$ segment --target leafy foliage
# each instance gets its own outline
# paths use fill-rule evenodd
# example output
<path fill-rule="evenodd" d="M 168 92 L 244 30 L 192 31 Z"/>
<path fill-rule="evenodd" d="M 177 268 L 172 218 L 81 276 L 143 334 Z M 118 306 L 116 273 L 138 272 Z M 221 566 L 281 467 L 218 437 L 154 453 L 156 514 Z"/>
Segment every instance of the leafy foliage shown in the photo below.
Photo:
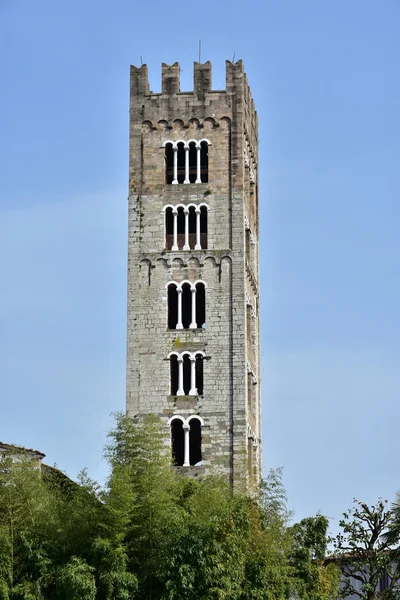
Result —
<path fill-rule="evenodd" d="M 42 472 L 26 458 L 0 457 L 0 600 L 225 600 L 282 600 L 296 596 L 309 600 L 330 600 L 335 595 L 336 572 L 322 564 L 326 546 L 326 520 L 319 515 L 291 527 L 280 470 L 272 471 L 256 497 L 233 491 L 222 478 L 211 476 L 200 481 L 183 478 L 171 466 L 159 421 L 153 417 L 136 424 L 123 415 L 117 415 L 115 427 L 110 434 L 105 454 L 111 468 L 107 486 L 102 490 L 83 470 L 76 485 L 53 468 Z"/>
<path fill-rule="evenodd" d="M 368 506 L 366 503 L 354 500 L 354 507 L 343 514 L 343 518 L 340 522 L 342 532 L 332 540 L 334 547 L 334 555 L 339 562 L 344 578 L 342 589 L 343 595 L 354 595 L 363 600 L 388 600 L 400 598 L 400 573 L 399 552 L 397 547 L 398 535 L 398 508 L 394 507 L 394 511 L 387 508 L 387 501 L 379 499 L 376 505 Z M 379 585 L 382 578 L 386 579 L 386 586 Z"/>

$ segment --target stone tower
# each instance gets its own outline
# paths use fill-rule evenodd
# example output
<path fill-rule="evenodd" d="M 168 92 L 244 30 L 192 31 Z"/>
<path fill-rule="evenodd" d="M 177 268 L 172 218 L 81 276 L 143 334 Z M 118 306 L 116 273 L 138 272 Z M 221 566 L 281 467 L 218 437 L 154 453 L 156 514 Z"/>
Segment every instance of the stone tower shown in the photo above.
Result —
<path fill-rule="evenodd" d="M 170 445 L 175 466 L 193 477 L 212 471 L 223 472 L 233 486 L 244 481 L 249 488 L 255 485 L 261 477 L 261 425 L 260 392 L 258 208 L 258 130 L 257 117 L 242 62 L 226 62 L 226 90 L 211 90 L 211 63 L 194 63 L 194 91 L 180 92 L 180 64 L 162 65 L 162 93 L 152 93 L 149 88 L 147 65 L 131 67 L 130 94 L 128 310 L 127 336 L 127 414 L 135 418 L 151 413 L 159 416 L 165 428 L 166 444 Z"/>

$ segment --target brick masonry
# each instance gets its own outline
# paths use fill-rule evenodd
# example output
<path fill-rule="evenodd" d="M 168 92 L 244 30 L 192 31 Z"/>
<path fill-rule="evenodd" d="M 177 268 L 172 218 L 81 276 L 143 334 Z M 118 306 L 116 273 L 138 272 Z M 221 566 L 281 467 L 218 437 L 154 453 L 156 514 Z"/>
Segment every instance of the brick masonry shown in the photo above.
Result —
<path fill-rule="evenodd" d="M 258 130 L 257 117 L 242 62 L 226 62 L 226 90 L 211 90 L 211 63 L 194 63 L 194 92 L 180 92 L 180 64 L 162 65 L 162 93 L 152 93 L 149 88 L 147 66 L 131 67 L 130 102 L 128 287 L 127 360 L 127 413 L 134 418 L 151 413 L 159 415 L 165 427 L 166 444 L 170 443 L 169 418 L 175 414 L 185 417 L 198 413 L 204 420 L 202 431 L 202 466 L 186 468 L 189 476 L 215 471 L 224 473 L 233 485 L 255 485 L 261 477 L 261 421 L 260 396 L 259 305 L 258 203 Z M 164 205 L 208 204 L 208 250 L 166 251 Z M 164 141 L 209 139 L 209 183 L 166 185 Z M 202 329 L 167 330 L 167 282 L 199 279 L 206 283 L 206 326 Z M 170 396 L 170 379 L 169 352 L 183 349 L 204 351 L 204 394 L 200 396 Z"/>

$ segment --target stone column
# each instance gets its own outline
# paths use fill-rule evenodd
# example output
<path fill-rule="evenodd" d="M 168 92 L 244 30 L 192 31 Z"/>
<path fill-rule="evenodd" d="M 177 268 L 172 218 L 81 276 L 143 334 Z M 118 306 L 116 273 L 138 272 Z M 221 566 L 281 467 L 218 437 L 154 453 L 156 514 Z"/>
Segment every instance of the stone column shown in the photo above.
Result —
<path fill-rule="evenodd" d="M 191 425 L 187 424 L 183 426 L 184 434 L 184 461 L 183 466 L 190 466 L 190 426 Z"/>
<path fill-rule="evenodd" d="M 178 149 L 177 147 L 173 147 L 173 179 L 172 184 L 178 184 L 177 172 L 178 156 Z"/>
<path fill-rule="evenodd" d="M 177 224 L 178 218 L 178 214 L 177 209 L 173 209 L 173 240 L 172 251 L 178 251 L 178 240 L 177 236 L 178 222 Z"/>
<path fill-rule="evenodd" d="M 189 147 L 185 147 L 185 175 L 184 184 L 188 184 L 190 183 L 189 174 Z"/>
<path fill-rule="evenodd" d="M 183 359 L 182 357 L 178 357 L 178 386 L 177 395 L 180 396 L 185 395 L 185 394 L 183 386 Z"/>
<path fill-rule="evenodd" d="M 178 298 L 178 312 L 176 329 L 183 329 L 182 318 L 182 289 L 178 288 L 177 290 Z"/>
<path fill-rule="evenodd" d="M 201 245 L 200 230 L 200 219 L 201 211 L 200 207 L 196 207 L 196 239 L 195 250 L 200 250 L 202 249 Z"/>
<path fill-rule="evenodd" d="M 196 361 L 195 357 L 191 357 L 190 359 L 191 363 L 191 388 L 188 394 L 192 396 L 197 395 L 196 380 Z"/>
<path fill-rule="evenodd" d="M 201 148 L 199 144 L 197 147 L 196 145 L 197 155 L 197 175 L 195 183 L 201 183 L 201 161 L 200 156 Z"/>
<path fill-rule="evenodd" d="M 196 289 L 195 287 L 191 289 L 191 322 L 189 328 L 192 329 L 196 329 L 197 327 L 196 314 Z"/>

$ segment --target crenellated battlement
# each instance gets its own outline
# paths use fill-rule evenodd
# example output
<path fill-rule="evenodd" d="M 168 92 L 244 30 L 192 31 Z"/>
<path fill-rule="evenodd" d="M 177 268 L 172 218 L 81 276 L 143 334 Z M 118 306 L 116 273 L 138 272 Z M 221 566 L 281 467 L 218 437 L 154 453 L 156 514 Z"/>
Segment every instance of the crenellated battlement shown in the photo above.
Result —
<path fill-rule="evenodd" d="M 239 88 L 243 87 L 243 93 L 248 100 L 252 102 L 250 90 L 245 74 L 242 59 L 234 63 L 228 60 L 226 62 L 226 90 L 212 90 L 212 65 L 210 61 L 204 63 L 194 62 L 194 67 L 193 71 L 194 79 L 194 83 L 193 90 L 180 91 L 180 66 L 178 61 L 171 65 L 162 63 L 161 83 L 161 94 L 171 96 L 179 94 L 194 94 L 200 96 L 209 93 L 237 93 Z M 147 64 L 140 67 L 131 65 L 131 94 L 138 97 L 151 95 L 159 97 L 160 93 L 153 93 L 150 89 Z"/>
<path fill-rule="evenodd" d="M 180 120 L 186 123 L 196 119 L 202 123 L 206 120 L 212 118 L 218 122 L 222 119 L 227 119 L 238 124 L 243 120 L 243 129 L 247 139 L 251 146 L 256 149 L 258 145 L 257 133 L 258 125 L 257 115 L 242 61 L 233 62 L 226 60 L 226 90 L 213 90 L 212 85 L 212 65 L 210 61 L 204 63 L 194 62 L 193 73 L 193 91 L 180 91 L 180 64 L 176 62 L 170 66 L 162 62 L 161 75 L 161 93 L 155 93 L 151 91 L 149 81 L 147 64 L 140 67 L 131 66 L 130 90 L 131 118 L 132 131 L 136 127 L 141 128 L 143 124 L 170 123 Z"/>

